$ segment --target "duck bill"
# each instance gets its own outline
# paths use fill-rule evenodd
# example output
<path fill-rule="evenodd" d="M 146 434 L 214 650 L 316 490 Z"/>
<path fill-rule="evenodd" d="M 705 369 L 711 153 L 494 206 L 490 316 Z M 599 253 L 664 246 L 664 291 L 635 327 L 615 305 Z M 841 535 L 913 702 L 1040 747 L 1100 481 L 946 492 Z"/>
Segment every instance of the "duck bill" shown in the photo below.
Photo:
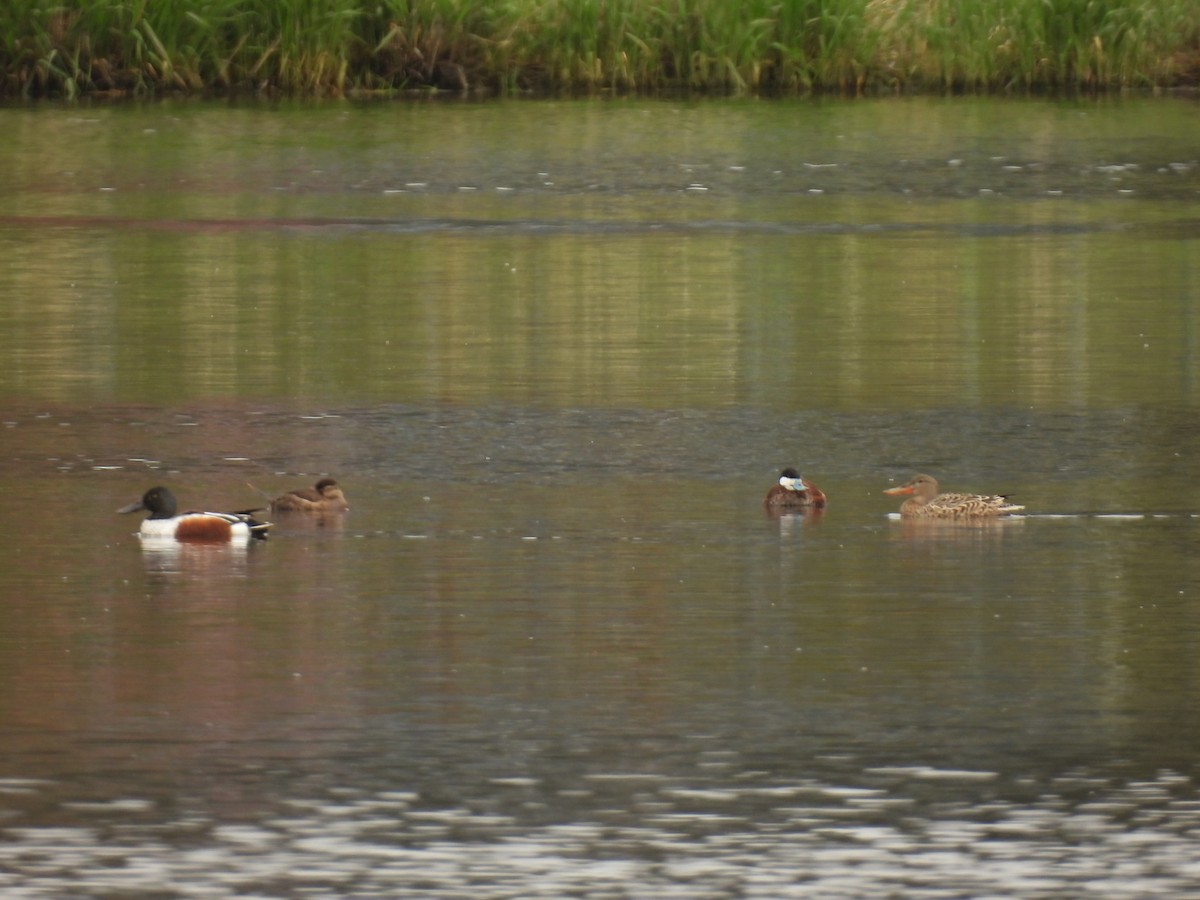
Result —
<path fill-rule="evenodd" d="M 117 510 L 117 514 L 126 514 L 136 512 L 145 508 L 141 500 L 138 500 Z"/>
<path fill-rule="evenodd" d="M 884 490 L 883 493 L 890 495 L 910 495 L 914 493 L 914 487 L 911 485 L 904 485 Z"/>

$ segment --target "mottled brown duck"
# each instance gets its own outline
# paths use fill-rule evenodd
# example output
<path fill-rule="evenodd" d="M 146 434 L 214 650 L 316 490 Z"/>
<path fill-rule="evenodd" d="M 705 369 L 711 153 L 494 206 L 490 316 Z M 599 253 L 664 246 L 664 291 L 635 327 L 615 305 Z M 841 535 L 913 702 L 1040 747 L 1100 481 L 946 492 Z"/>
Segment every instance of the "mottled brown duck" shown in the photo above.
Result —
<path fill-rule="evenodd" d="M 297 511 L 310 512 L 339 512 L 349 510 L 349 504 L 341 488 L 333 478 L 322 478 L 311 488 L 300 489 L 283 494 L 271 501 L 271 509 L 275 512 Z"/>
<path fill-rule="evenodd" d="M 904 518 L 974 519 L 1007 516 L 1022 511 L 1024 506 L 1009 503 L 1006 495 L 988 495 L 957 493 L 939 493 L 938 482 L 931 475 L 919 474 L 905 485 L 885 490 L 887 495 L 910 495 L 900 508 L 900 516 Z"/>

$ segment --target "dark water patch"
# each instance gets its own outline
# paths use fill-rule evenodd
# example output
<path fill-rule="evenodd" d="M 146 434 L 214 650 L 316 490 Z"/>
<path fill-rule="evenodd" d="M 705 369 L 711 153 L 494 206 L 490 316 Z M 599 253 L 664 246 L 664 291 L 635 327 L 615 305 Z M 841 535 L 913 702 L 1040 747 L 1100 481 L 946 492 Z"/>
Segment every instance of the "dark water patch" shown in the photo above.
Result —
<path fill-rule="evenodd" d="M 364 483 L 455 484 L 485 488 L 516 484 L 587 488 L 606 483 L 691 482 L 761 484 L 764 492 L 783 466 L 795 465 L 835 498 L 876 484 L 880 490 L 921 470 L 936 474 L 946 489 L 1010 494 L 1033 514 L 1186 514 L 1200 509 L 1192 472 L 1196 439 L 1191 408 L 1094 410 L 1065 412 L 1006 409 L 955 409 L 851 412 L 834 408 L 790 411 L 748 406 L 728 409 L 549 408 L 501 405 L 467 406 L 453 404 L 284 409 L 254 404 L 192 405 L 185 411 L 116 407 L 8 409 L 5 425 L 12 446 L 5 462 L 13 476 L 43 478 L 52 473 L 108 479 L 134 496 L 134 481 L 159 478 L 223 479 L 231 489 L 249 483 L 274 494 L 327 473 Z M 1156 452 L 1131 455 L 1148 440 Z"/>
<path fill-rule="evenodd" d="M 1002 237 L 1052 235 L 1078 235 L 1122 230 L 1130 226 L 1123 223 L 1021 224 L 954 225 L 916 222 L 876 224 L 845 223 L 704 221 L 672 222 L 636 222 L 495 220 L 312 218 L 200 220 L 120 218 L 116 217 L 44 217 L 0 216 L 0 226 L 25 229 L 143 230 L 190 233 L 287 231 L 336 233 L 363 231 L 420 235 L 450 232 L 489 235 L 591 235 L 636 236 L 640 234 L 668 234 L 713 233 L 786 235 L 872 235 L 901 236 L 926 233 L 932 236 L 953 234 L 964 237 Z"/>

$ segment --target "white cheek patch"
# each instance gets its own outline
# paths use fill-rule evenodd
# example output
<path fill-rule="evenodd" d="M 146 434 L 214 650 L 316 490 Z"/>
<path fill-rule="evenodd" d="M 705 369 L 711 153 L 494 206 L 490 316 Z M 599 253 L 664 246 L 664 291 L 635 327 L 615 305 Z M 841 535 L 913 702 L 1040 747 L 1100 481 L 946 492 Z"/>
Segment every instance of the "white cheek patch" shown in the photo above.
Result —
<path fill-rule="evenodd" d="M 807 485 L 803 482 L 802 478 L 795 478 L 781 477 L 778 482 L 787 490 L 798 492 L 802 492 L 807 490 Z"/>

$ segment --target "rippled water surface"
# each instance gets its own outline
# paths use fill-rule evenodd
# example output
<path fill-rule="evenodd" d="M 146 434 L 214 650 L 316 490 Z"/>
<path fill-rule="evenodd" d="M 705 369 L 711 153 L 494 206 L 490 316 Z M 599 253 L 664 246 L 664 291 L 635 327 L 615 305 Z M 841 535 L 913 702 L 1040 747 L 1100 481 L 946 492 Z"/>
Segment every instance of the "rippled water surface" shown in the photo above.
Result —
<path fill-rule="evenodd" d="M 0 856 L 4 897 L 539 897 L 642 898 L 1187 896 L 1200 891 L 1200 662 L 1200 120 L 1194 100 L 1129 99 L 1081 102 L 942 100 L 864 102 L 650 101 L 93 106 L 0 109 L 0 468 Z M 117 508 L 161 483 L 188 505 L 241 509 L 328 473 L 342 481 L 353 508 L 341 517 L 277 516 L 270 541 L 247 547 L 143 544 Z M 1028 515 L 980 526 L 902 523 L 881 491 L 921 470 L 953 489 L 1011 493 Z M 824 514 L 769 518 L 760 499 L 785 465 L 796 465 L 831 497 Z"/>

